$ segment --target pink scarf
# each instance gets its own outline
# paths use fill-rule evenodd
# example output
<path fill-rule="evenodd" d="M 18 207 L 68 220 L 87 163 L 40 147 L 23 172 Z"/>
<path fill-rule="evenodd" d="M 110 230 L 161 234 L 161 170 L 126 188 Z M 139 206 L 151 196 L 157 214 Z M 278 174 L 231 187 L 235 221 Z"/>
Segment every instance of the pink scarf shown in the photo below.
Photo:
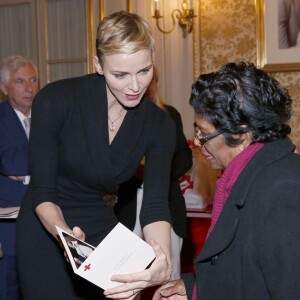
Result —
<path fill-rule="evenodd" d="M 264 145 L 264 143 L 256 143 L 250 145 L 242 152 L 233 159 L 227 167 L 220 178 L 217 182 L 213 205 L 212 214 L 212 219 L 210 227 L 207 234 L 206 239 L 207 240 L 210 234 L 213 230 L 228 198 L 231 190 L 237 179 L 242 171 L 256 152 L 258 152 Z M 192 300 L 196 300 L 196 285 L 195 283 L 193 293 Z"/>

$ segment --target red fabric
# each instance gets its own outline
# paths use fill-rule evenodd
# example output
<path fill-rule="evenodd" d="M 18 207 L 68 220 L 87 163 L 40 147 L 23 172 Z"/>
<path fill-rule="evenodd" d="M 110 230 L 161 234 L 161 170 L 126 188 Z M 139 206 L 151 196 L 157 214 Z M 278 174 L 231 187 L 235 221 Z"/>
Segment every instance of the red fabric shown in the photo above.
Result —
<path fill-rule="evenodd" d="M 217 182 L 215 195 L 213 204 L 212 215 L 212 219 L 210 227 L 207 234 L 206 241 L 210 234 L 213 230 L 216 223 L 220 215 L 227 200 L 231 190 L 234 184 L 242 171 L 247 164 L 256 152 L 257 152 L 265 145 L 262 143 L 256 143 L 250 145 L 243 151 L 232 160 L 225 170 L 220 178 Z M 192 298 L 192 300 L 197 300 L 196 284 L 195 282 Z"/>
<path fill-rule="evenodd" d="M 189 273 L 194 272 L 194 266 L 193 262 L 195 258 L 200 252 L 204 244 L 211 221 L 210 217 L 206 218 L 202 217 L 188 217 L 187 220 L 187 235 L 184 239 L 181 254 L 181 273 Z"/>
<path fill-rule="evenodd" d="M 196 284 L 195 282 L 192 296 L 192 300 L 197 300 L 197 293 Z"/>

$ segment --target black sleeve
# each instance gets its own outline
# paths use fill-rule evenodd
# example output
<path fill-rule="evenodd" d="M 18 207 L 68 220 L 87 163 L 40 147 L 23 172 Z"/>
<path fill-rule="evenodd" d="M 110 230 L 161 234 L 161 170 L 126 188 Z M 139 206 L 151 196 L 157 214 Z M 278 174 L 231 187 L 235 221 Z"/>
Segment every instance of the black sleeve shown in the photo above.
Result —
<path fill-rule="evenodd" d="M 175 150 L 172 162 L 171 175 L 171 180 L 176 180 L 185 174 L 192 166 L 192 152 L 188 145 L 187 140 L 184 134 L 183 129 L 182 120 L 180 114 L 174 107 L 170 106 L 166 106 L 167 111 L 176 125 L 176 143 Z"/>

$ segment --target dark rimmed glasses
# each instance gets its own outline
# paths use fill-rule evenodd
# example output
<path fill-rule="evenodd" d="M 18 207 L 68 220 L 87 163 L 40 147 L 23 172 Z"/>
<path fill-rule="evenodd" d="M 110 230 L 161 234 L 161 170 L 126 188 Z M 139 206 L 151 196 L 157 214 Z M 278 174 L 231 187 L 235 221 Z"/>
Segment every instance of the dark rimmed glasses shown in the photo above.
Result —
<path fill-rule="evenodd" d="M 218 130 L 210 134 L 208 134 L 202 137 L 200 137 L 201 135 L 201 131 L 195 121 L 194 124 L 195 138 L 200 144 L 200 146 L 202 146 L 208 141 L 218 136 L 224 132 L 220 130 Z"/>

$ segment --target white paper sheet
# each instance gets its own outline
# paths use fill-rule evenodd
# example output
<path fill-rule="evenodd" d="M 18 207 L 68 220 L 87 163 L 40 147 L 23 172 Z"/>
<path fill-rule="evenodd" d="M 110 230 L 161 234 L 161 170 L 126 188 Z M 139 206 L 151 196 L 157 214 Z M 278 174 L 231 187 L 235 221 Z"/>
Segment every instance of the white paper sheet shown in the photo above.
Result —
<path fill-rule="evenodd" d="M 17 218 L 18 216 L 18 212 L 19 214 L 20 207 L 8 207 L 6 208 L 0 208 L 0 219 L 10 219 Z"/>
<path fill-rule="evenodd" d="M 155 253 L 151 246 L 119 222 L 113 229 L 96 248 L 88 244 L 77 239 L 60 228 L 56 225 L 57 230 L 62 241 L 71 264 L 75 273 L 103 289 L 111 288 L 120 285 L 121 283 L 110 281 L 111 276 L 115 274 L 128 274 L 144 270 L 155 258 Z"/>

